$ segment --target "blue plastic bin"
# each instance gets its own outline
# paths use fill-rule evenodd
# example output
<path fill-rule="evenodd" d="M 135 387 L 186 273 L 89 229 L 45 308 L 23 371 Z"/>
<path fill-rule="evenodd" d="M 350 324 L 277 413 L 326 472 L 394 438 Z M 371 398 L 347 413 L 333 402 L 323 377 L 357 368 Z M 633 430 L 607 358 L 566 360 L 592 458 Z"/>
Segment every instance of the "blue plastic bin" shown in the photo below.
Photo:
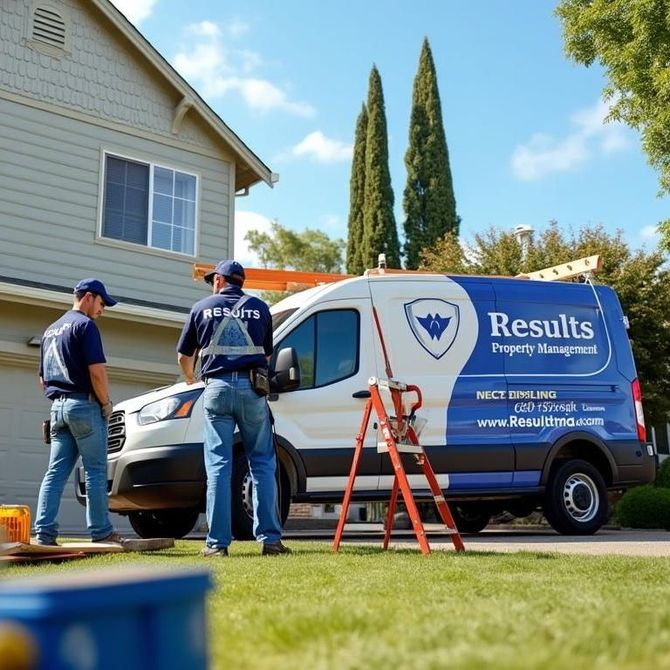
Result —
<path fill-rule="evenodd" d="M 0 583 L 0 622 L 7 621 L 24 627 L 32 637 L 38 650 L 39 661 L 38 668 L 52 670 L 198 670 L 207 668 L 208 663 L 205 595 L 212 584 L 207 571 L 159 571 L 147 569 L 93 571 Z"/>

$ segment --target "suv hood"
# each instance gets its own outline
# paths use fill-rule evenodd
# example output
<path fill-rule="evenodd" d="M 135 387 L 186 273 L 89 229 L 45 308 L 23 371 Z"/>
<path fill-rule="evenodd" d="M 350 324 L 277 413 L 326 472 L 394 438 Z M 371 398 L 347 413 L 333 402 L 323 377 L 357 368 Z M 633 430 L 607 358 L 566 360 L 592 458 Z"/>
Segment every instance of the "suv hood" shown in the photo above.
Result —
<path fill-rule="evenodd" d="M 136 412 L 146 405 L 161 399 L 191 390 L 200 389 L 204 389 L 204 382 L 199 382 L 189 385 L 184 382 L 181 382 L 170 386 L 159 388 L 141 395 L 130 398 L 114 405 L 114 410 L 124 410 L 127 414 Z"/>

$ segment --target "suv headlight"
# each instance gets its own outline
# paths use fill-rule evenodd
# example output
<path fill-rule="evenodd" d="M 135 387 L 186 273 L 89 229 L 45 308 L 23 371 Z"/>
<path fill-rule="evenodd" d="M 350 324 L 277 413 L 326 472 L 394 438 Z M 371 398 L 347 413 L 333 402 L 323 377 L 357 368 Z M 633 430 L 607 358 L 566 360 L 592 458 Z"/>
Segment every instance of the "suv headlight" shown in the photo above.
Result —
<path fill-rule="evenodd" d="M 178 394 L 156 401 L 145 406 L 139 411 L 137 420 L 140 425 L 146 425 L 168 419 L 188 418 L 196 401 L 202 393 L 202 389 L 196 389 L 196 390 Z"/>

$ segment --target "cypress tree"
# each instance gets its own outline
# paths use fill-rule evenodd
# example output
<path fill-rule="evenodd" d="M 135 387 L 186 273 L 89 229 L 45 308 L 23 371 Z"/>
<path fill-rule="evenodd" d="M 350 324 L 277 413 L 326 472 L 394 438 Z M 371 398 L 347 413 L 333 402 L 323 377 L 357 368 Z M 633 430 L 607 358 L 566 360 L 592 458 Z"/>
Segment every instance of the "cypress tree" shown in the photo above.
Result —
<path fill-rule="evenodd" d="M 388 148 L 387 129 L 384 100 L 381 79 L 377 68 L 373 65 L 370 75 L 367 106 L 368 118 L 365 159 L 364 220 L 363 263 L 368 268 L 377 267 L 378 253 L 385 253 L 388 268 L 400 268 L 400 250 L 396 225 L 393 211 L 394 197 L 392 189 L 388 161 Z"/>
<path fill-rule="evenodd" d="M 407 179 L 403 202 L 405 215 L 404 228 L 406 241 L 404 248 L 407 268 L 415 269 L 419 266 L 421 249 L 430 248 L 448 232 L 458 236 L 460 219 L 457 215 L 449 158 L 443 123 L 440 100 L 434 63 L 428 39 L 425 37 L 413 88 L 413 99 L 409 135 L 409 144 L 405 157 Z"/>
<path fill-rule="evenodd" d="M 363 251 L 364 229 L 363 217 L 364 203 L 366 138 L 367 132 L 368 116 L 366 107 L 364 103 L 357 120 L 355 135 L 350 184 L 350 208 L 348 222 L 348 233 L 346 257 L 346 271 L 350 274 L 358 275 L 363 273 L 366 267 L 363 261 Z"/>

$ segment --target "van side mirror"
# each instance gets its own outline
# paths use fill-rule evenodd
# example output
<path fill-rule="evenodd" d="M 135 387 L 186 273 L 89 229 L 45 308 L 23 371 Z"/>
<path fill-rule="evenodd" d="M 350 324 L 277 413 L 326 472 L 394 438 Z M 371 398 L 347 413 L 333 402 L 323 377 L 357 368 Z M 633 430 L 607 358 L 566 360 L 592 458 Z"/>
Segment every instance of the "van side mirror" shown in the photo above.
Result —
<path fill-rule="evenodd" d="M 300 385 L 301 380 L 299 363 L 297 354 L 294 348 L 288 347 L 280 350 L 277 355 L 273 369 L 271 370 L 270 381 L 271 390 L 277 392 L 285 392 L 297 389 Z"/>

